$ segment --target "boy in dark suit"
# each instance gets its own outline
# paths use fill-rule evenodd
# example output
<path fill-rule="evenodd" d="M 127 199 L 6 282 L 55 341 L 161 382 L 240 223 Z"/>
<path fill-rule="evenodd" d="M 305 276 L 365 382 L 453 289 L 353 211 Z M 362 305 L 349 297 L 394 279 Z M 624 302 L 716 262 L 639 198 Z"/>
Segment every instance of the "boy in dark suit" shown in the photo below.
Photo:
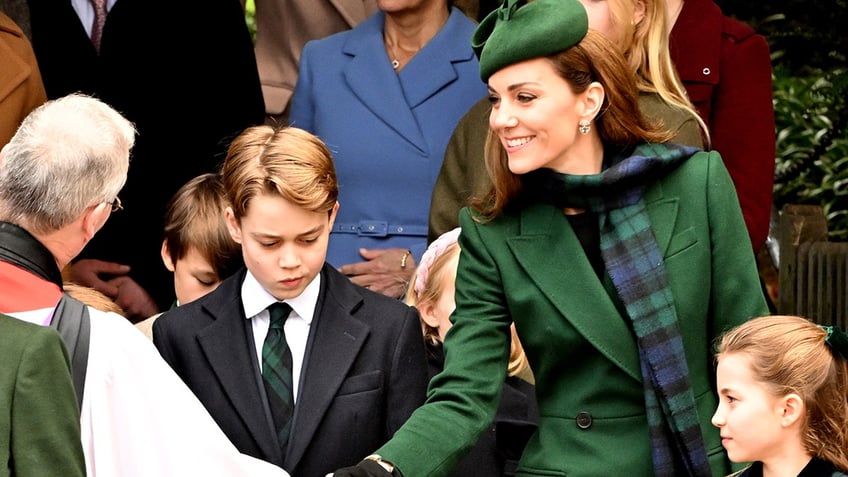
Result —
<path fill-rule="evenodd" d="M 246 268 L 220 284 L 218 288 L 202 298 L 169 311 L 158 318 L 153 327 L 154 342 L 160 352 L 205 405 L 213 417 L 240 451 L 282 466 L 295 477 L 323 477 L 337 467 L 358 463 L 364 454 L 386 442 L 424 400 L 427 385 L 426 362 L 418 313 L 414 308 L 351 283 L 347 278 L 325 262 L 328 241 L 338 208 L 338 185 L 330 152 L 318 138 L 298 128 L 249 127 L 232 142 L 221 172 L 230 205 L 225 212 L 231 236 L 241 244 Z"/>

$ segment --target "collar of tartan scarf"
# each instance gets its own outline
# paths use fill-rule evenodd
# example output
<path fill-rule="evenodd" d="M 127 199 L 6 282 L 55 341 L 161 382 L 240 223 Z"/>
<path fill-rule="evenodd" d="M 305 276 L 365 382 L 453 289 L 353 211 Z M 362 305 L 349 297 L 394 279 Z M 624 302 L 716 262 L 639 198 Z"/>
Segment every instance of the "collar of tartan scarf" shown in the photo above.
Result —
<path fill-rule="evenodd" d="M 699 149 L 670 143 L 662 144 L 649 144 L 645 143 L 630 150 L 620 151 L 609 155 L 604 162 L 611 165 L 599 174 L 585 175 L 575 175 L 558 173 L 549 169 L 541 169 L 528 173 L 523 177 L 524 189 L 532 198 L 561 208 L 569 207 L 589 210 L 598 213 L 634 204 L 640 199 L 646 187 L 675 168 L 694 154 Z"/>

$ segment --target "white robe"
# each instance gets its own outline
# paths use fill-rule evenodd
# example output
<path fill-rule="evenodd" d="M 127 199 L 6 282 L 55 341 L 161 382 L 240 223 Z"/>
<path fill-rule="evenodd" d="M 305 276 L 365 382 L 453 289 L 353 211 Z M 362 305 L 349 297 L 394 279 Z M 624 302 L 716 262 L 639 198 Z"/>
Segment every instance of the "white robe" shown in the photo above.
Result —
<path fill-rule="evenodd" d="M 150 340 L 123 317 L 113 313 L 106 313 L 89 307 L 91 322 L 90 346 L 81 415 L 82 443 L 89 477 L 243 476 L 260 477 L 288 477 L 288 473 L 275 465 L 240 453 L 225 435 L 193 393 L 162 358 Z"/>

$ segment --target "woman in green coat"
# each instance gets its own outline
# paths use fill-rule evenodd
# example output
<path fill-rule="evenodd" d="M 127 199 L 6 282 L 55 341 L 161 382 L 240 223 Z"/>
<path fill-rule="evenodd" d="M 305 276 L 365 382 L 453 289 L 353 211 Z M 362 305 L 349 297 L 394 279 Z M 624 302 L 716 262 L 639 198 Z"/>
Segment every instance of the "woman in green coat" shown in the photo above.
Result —
<path fill-rule="evenodd" d="M 445 370 L 431 380 L 427 401 L 386 444 L 355 467 L 339 470 L 335 476 L 385 476 L 389 470 L 407 477 L 444 476 L 476 439 L 495 412 L 509 350 L 510 323 L 514 322 L 535 376 L 540 417 L 538 429 L 525 447 L 516 476 L 723 476 L 732 470 L 710 418 L 717 403 L 710 345 L 724 330 L 768 312 L 734 187 L 718 153 L 666 142 L 671 135 L 641 115 L 632 71 L 610 41 L 588 28 L 585 8 L 576 0 L 509 1 L 480 24 L 472 40 L 480 57 L 481 78 L 488 82 L 492 107 L 486 162 L 494 184 L 487 200 L 461 213 L 460 255 L 452 327 L 445 338 Z"/>

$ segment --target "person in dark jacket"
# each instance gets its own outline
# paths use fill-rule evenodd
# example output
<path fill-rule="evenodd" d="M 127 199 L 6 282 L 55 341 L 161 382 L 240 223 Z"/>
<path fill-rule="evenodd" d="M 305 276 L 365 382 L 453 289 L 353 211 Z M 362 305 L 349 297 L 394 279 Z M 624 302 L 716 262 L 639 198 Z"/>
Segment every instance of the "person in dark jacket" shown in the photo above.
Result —
<path fill-rule="evenodd" d="M 253 48 L 240 3 L 232 0 L 189 0 L 164 4 L 147 0 L 119 0 L 106 2 L 108 9 L 98 49 L 93 42 L 95 12 L 90 2 L 65 0 L 28 0 L 34 49 L 49 100 L 77 91 L 94 96 L 111 105 L 135 125 L 138 133 L 126 184 L 121 193 L 124 210 L 111 219 L 67 270 L 67 279 L 95 288 L 116 301 L 134 322 L 166 309 L 175 301 L 172 277 L 160 264 L 161 235 L 166 204 L 182 184 L 201 173 L 214 171 L 223 157 L 230 140 L 244 128 L 264 122 L 264 105 Z"/>

